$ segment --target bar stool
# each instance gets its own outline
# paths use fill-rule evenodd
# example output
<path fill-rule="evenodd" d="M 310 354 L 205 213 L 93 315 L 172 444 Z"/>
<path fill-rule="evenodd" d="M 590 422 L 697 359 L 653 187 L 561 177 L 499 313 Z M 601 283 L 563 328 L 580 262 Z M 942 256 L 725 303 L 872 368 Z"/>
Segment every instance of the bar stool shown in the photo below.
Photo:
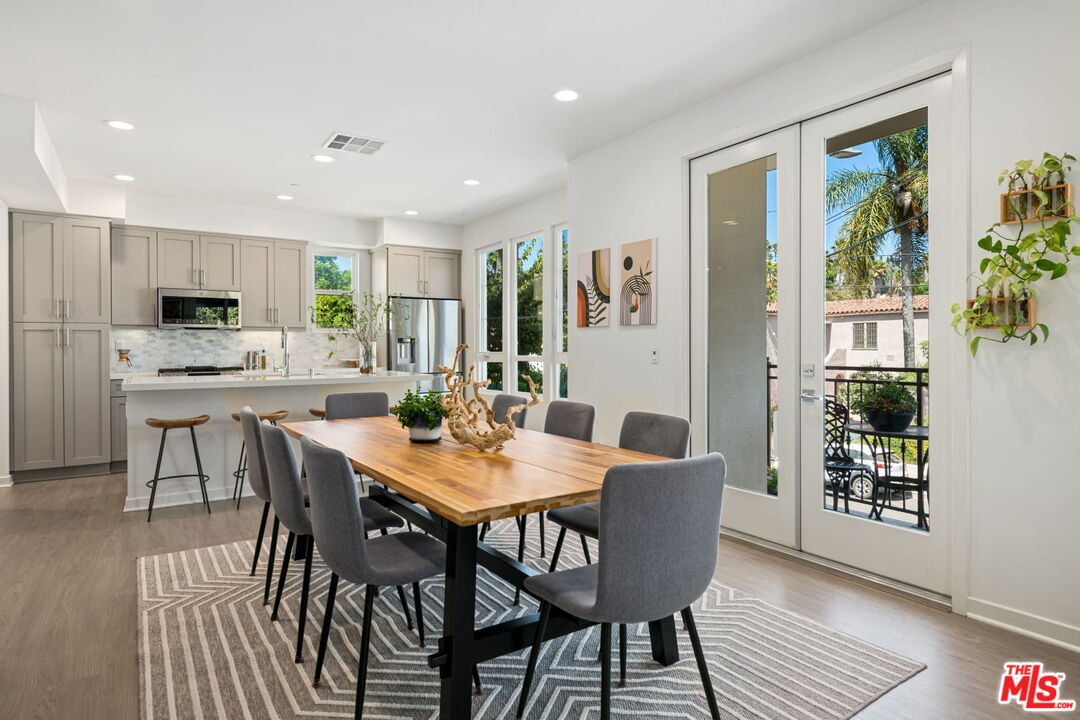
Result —
<path fill-rule="evenodd" d="M 237 470 L 233 473 L 234 479 L 234 488 L 233 497 L 236 501 L 236 506 L 238 510 L 241 504 L 244 479 L 247 471 L 246 441 L 242 440 L 241 448 L 238 460 Z M 277 411 L 258 415 L 260 421 L 267 421 L 274 425 L 288 416 L 288 411 L 284 410 Z M 240 422 L 240 417 L 239 413 L 232 413 L 231 417 L 235 422 Z"/>
<path fill-rule="evenodd" d="M 211 416 L 205 414 L 197 417 L 174 419 L 147 418 L 145 422 L 148 426 L 161 429 L 161 440 L 157 457 L 154 478 L 146 483 L 147 487 L 151 488 L 147 521 L 150 523 L 158 482 L 162 480 L 195 477 L 200 480 L 200 487 L 208 515 L 211 511 L 206 488 L 209 477 L 203 471 L 194 428 L 209 421 Z M 160 472 L 168 429 L 189 429 L 198 474 L 183 474 L 161 477 Z"/>

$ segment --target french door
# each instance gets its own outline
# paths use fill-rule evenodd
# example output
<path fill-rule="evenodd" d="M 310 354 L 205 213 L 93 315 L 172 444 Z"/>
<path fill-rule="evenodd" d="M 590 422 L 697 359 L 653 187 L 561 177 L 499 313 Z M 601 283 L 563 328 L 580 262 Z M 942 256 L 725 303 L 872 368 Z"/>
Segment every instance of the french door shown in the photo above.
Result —
<path fill-rule="evenodd" d="M 941 239 L 948 215 L 949 76 L 940 76 L 695 159 L 691 163 L 691 416 L 696 431 L 693 452 L 724 452 L 729 466 L 723 517 L 725 527 L 915 586 L 949 593 L 948 477 L 939 472 L 930 486 L 930 444 L 934 445 L 934 463 L 947 468 L 950 417 L 944 393 L 930 394 L 935 378 L 948 376 L 951 352 L 947 318 L 950 256 Z M 914 417 L 906 429 L 881 430 L 866 423 L 871 410 L 861 404 L 884 392 L 906 398 Z M 929 345 L 942 348 L 929 364 Z"/>

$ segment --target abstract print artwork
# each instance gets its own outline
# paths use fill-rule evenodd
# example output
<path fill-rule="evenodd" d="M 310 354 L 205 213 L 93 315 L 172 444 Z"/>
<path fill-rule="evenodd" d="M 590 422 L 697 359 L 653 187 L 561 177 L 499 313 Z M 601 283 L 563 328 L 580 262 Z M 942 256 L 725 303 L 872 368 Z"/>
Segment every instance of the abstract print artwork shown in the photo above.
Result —
<path fill-rule="evenodd" d="M 610 287 L 610 247 L 579 254 L 577 268 L 577 327 L 597 327 L 609 325 Z"/>
<path fill-rule="evenodd" d="M 620 250 L 620 282 L 619 303 L 620 325 L 626 326 L 637 325 L 652 325 L 656 323 L 656 246 L 655 239 L 646 239 L 621 245 Z"/>

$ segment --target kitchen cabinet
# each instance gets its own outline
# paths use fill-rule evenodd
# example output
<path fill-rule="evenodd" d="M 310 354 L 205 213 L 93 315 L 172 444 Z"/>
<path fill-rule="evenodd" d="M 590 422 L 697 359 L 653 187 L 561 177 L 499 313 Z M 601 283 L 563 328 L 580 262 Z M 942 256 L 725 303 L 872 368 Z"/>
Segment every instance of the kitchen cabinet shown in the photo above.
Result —
<path fill-rule="evenodd" d="M 110 224 L 108 220 L 14 212 L 11 216 L 12 240 L 12 321 L 17 322 L 51 322 L 94 323 L 111 322 Z"/>
<path fill-rule="evenodd" d="M 201 289 L 235 291 L 241 288 L 241 240 L 237 238 L 168 231 L 158 231 L 158 279 L 160 287 L 186 289 Z"/>
<path fill-rule="evenodd" d="M 246 328 L 259 327 L 300 327 L 306 325 L 306 245 L 302 243 L 264 240 L 246 239 L 242 241 L 242 277 L 240 290 L 242 294 L 242 326 Z"/>
<path fill-rule="evenodd" d="M 385 249 L 386 293 L 390 295 L 452 299 L 460 299 L 460 253 L 451 251 L 392 246 Z M 384 264 L 379 257 L 373 264 L 373 268 L 382 268 Z M 373 287 L 384 285 L 380 279 L 373 280 Z"/>
<path fill-rule="evenodd" d="M 14 323 L 12 343 L 13 438 L 12 470 L 21 471 L 106 463 L 111 457 L 110 405 L 108 376 L 110 332 L 109 324 L 59 323 Z"/>
<path fill-rule="evenodd" d="M 156 310 L 158 279 L 158 231 L 114 226 L 111 241 L 111 269 L 112 323 L 118 325 L 157 325 Z"/>

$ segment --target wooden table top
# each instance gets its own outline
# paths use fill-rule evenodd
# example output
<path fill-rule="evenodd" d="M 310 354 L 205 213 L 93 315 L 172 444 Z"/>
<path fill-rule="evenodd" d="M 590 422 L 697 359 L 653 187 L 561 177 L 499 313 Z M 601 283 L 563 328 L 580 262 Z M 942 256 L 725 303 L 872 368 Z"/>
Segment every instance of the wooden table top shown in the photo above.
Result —
<path fill-rule="evenodd" d="M 458 525 L 464 526 L 599 500 L 604 475 L 609 467 L 621 463 L 667 460 L 663 457 L 518 428 L 517 438 L 498 451 L 482 452 L 454 441 L 446 431 L 441 442 L 425 444 L 409 442 L 408 433 L 393 416 L 329 421 L 288 422 L 279 424 L 291 437 L 307 437 L 343 452 L 357 470 Z"/>

